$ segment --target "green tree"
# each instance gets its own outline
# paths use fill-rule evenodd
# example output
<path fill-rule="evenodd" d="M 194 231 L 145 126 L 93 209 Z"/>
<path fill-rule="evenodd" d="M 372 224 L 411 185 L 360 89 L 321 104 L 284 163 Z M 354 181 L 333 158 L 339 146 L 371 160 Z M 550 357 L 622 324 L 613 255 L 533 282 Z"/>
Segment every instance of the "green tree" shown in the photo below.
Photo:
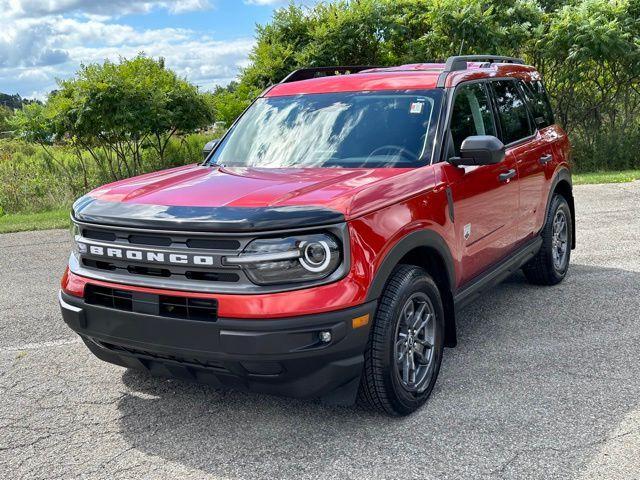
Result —
<path fill-rule="evenodd" d="M 207 96 L 216 120 L 224 123 L 225 127 L 229 127 L 235 120 L 249 105 L 252 99 L 259 95 L 260 89 L 252 86 L 247 83 L 238 84 L 237 82 L 231 82 L 227 87 L 217 87 L 213 93 Z"/>
<path fill-rule="evenodd" d="M 349 2 L 321 3 L 310 9 L 293 5 L 276 11 L 270 24 L 257 27 L 257 43 L 250 56 L 251 64 L 241 75 L 241 83 L 262 88 L 279 81 L 296 68 L 318 65 L 386 65 L 404 62 L 426 62 L 444 59 L 453 54 L 477 53 L 518 54 L 532 38 L 543 20 L 543 10 L 534 2 L 519 0 L 486 1 L 474 0 L 362 0 Z"/>
<path fill-rule="evenodd" d="M 37 100 L 31 99 L 23 99 L 19 94 L 11 95 L 0 92 L 0 106 L 8 107 L 14 110 L 22 108 L 22 106 L 32 103 L 41 103 Z"/>
<path fill-rule="evenodd" d="M 74 193 L 80 192 L 80 188 L 77 184 L 77 177 L 71 167 L 54 152 L 53 146 L 56 133 L 56 119 L 52 110 L 48 109 L 41 103 L 24 104 L 22 109 L 17 111 L 9 121 L 9 125 L 21 140 L 39 145 L 46 154 L 47 166 L 50 170 L 58 169 L 62 174 Z M 88 179 L 87 166 L 80 154 L 79 163 L 81 167 L 83 182 L 86 191 L 88 185 Z"/>
<path fill-rule="evenodd" d="M 389 56 L 394 63 L 407 62 L 427 62 L 446 59 L 449 55 L 462 54 L 481 54 L 488 53 L 497 54 L 520 55 L 539 27 L 542 20 L 542 9 L 534 2 L 519 0 L 486 1 L 472 0 L 435 0 L 428 3 L 414 0 L 400 0 L 398 1 L 386 1 L 386 11 L 384 16 L 386 20 L 385 35 Z"/>
<path fill-rule="evenodd" d="M 10 120 L 14 113 L 13 109 L 0 104 L 0 136 L 4 135 L 11 130 L 10 124 Z"/>
<path fill-rule="evenodd" d="M 73 79 L 60 81 L 58 90 L 50 96 L 46 104 L 41 110 L 26 108 L 19 114 L 17 124 L 23 137 L 37 141 L 44 146 L 53 141 L 69 145 L 76 151 L 79 159 L 83 158 L 82 151 L 88 151 L 97 165 L 114 179 L 135 175 L 143 171 L 143 151 L 148 148 L 156 152 L 162 165 L 170 139 L 178 133 L 187 133 L 210 124 L 213 120 L 212 111 L 204 95 L 198 92 L 197 88 L 164 67 L 164 59 L 156 60 L 141 55 L 129 60 L 121 59 L 118 63 L 107 61 L 102 64 L 83 65 Z"/>
<path fill-rule="evenodd" d="M 540 70 L 549 90 L 559 121 L 569 132 L 576 147 L 576 160 L 579 168 L 628 168 L 640 165 L 634 154 L 640 147 L 640 90 L 638 86 L 640 63 L 640 0 L 342 0 L 330 3 L 323 2 L 309 8 L 292 4 L 276 11 L 270 22 L 257 27 L 257 42 L 250 56 L 250 65 L 240 74 L 238 86 L 229 91 L 221 89 L 216 96 L 215 109 L 223 115 L 227 124 L 263 89 L 279 81 L 295 69 L 308 66 L 361 64 L 384 65 L 441 61 L 454 54 L 482 54 L 486 53 L 521 56 Z"/>
<path fill-rule="evenodd" d="M 637 0 L 629 1 L 586 0 L 575 5 L 564 7 L 551 16 L 548 27 L 539 37 L 533 49 L 532 61 L 542 73 L 554 102 L 557 116 L 574 141 L 580 166 L 587 169 L 600 168 L 630 168 L 640 165 L 636 153 L 640 145 L 640 4 Z"/>
<path fill-rule="evenodd" d="M 538 3 L 542 8 L 545 12 L 552 12 L 566 5 L 571 5 L 577 3 L 579 3 L 574 0 L 538 0 Z"/>

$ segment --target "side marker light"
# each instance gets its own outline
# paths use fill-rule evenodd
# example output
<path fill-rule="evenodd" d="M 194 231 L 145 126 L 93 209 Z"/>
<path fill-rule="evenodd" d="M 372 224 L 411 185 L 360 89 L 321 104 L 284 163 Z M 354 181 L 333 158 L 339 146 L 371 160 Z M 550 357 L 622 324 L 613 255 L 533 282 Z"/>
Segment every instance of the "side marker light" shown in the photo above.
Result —
<path fill-rule="evenodd" d="M 352 328 L 355 329 L 365 326 L 369 323 L 370 314 L 366 314 L 355 318 L 352 321 Z"/>

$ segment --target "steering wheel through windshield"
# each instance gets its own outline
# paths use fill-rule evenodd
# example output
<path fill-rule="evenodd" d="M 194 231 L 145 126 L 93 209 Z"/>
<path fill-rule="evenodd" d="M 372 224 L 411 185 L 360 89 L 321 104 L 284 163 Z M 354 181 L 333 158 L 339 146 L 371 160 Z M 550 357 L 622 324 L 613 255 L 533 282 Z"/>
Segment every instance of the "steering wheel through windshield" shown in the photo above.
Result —
<path fill-rule="evenodd" d="M 414 162 L 418 160 L 418 156 L 411 151 L 403 147 L 396 145 L 385 145 L 375 149 L 368 155 L 368 159 L 377 155 L 381 155 L 383 153 L 381 152 L 390 151 L 397 153 L 392 157 L 394 160 L 387 163 L 392 164 L 398 163 L 394 159 L 401 158 L 407 159 L 408 162 Z"/>

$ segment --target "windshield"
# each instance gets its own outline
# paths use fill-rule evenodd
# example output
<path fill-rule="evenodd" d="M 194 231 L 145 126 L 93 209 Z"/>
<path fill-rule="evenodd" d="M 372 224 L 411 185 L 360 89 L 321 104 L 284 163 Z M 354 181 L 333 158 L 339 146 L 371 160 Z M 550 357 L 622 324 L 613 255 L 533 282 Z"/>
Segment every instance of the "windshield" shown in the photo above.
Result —
<path fill-rule="evenodd" d="M 365 168 L 395 167 L 399 168 L 419 166 L 430 161 L 435 125 L 442 94 L 441 90 L 422 91 L 338 93 L 259 98 L 245 113 L 220 144 L 209 162 L 231 167 L 287 168 L 328 167 Z"/>

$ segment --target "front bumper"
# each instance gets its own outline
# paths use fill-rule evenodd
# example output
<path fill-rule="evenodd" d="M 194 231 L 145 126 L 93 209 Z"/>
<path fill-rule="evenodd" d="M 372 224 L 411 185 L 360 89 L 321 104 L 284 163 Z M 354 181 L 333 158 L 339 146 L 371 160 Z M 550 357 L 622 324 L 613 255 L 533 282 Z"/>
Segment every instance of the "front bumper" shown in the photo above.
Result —
<path fill-rule="evenodd" d="M 69 327 L 79 334 L 89 349 L 100 359 L 129 368 L 145 370 L 155 375 L 169 376 L 238 389 L 302 398 L 320 398 L 330 404 L 349 404 L 354 403 L 363 364 L 363 357 L 376 305 L 372 302 L 344 310 L 297 317 L 259 320 L 219 318 L 216 322 L 179 319 L 149 314 L 123 311 L 85 303 L 83 299 L 60 292 L 60 304 L 63 318 Z M 371 318 L 366 326 L 352 328 L 352 319 L 368 314 Z M 331 332 L 331 341 L 326 343 L 321 341 L 319 332 Z"/>

